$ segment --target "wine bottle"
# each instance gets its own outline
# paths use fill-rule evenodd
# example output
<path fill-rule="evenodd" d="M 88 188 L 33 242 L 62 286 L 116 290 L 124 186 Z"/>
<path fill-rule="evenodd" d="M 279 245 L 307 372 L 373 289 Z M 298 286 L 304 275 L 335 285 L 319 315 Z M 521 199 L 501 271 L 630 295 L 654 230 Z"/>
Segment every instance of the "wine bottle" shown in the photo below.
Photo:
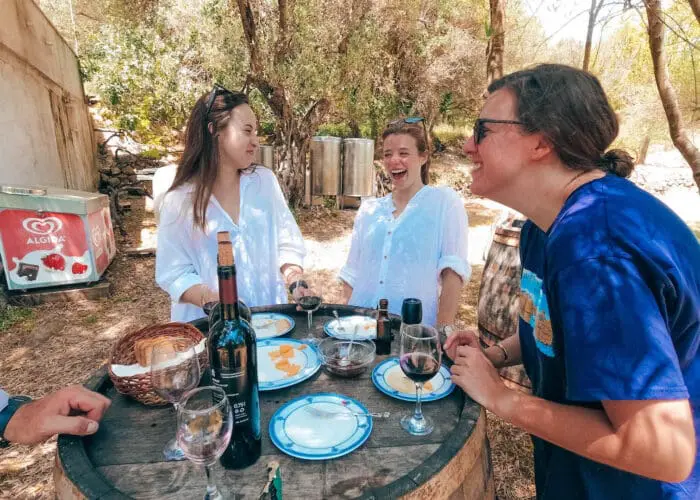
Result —
<path fill-rule="evenodd" d="M 405 298 L 402 303 L 402 307 L 401 311 L 402 321 L 400 329 L 402 335 L 407 326 L 420 324 L 422 321 L 422 302 L 416 298 Z"/>
<path fill-rule="evenodd" d="M 239 469 L 255 463 L 261 454 L 261 428 L 258 386 L 256 338 L 254 330 L 249 322 L 242 318 L 240 313 L 236 280 L 236 271 L 231 241 L 219 233 L 217 270 L 219 285 L 220 311 L 222 317 L 210 327 L 209 342 L 212 382 L 223 389 L 229 400 L 233 414 L 234 424 L 230 443 L 220 459 L 224 468 Z"/>
<path fill-rule="evenodd" d="M 378 309 L 376 325 L 376 354 L 381 355 L 386 355 L 391 353 L 391 342 L 392 338 L 391 331 L 391 321 L 388 315 L 388 299 L 380 299 Z"/>

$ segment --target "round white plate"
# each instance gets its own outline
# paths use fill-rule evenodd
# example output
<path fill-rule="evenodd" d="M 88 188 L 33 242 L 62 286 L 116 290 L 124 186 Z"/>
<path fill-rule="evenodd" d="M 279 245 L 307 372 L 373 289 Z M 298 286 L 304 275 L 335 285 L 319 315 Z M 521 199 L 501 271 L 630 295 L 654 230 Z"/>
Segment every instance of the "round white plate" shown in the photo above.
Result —
<path fill-rule="evenodd" d="M 310 460 L 322 460 L 335 458 L 348 454 L 362 445 L 370 436 L 372 429 L 372 418 L 365 415 L 356 415 L 356 413 L 367 413 L 367 409 L 356 400 L 339 394 L 327 393 L 321 393 L 299 397 L 287 403 L 277 410 L 271 419 L 268 432 L 273 443 L 283 452 L 293 457 Z"/>
<path fill-rule="evenodd" d="M 292 331 L 295 327 L 295 323 L 294 319 L 284 314 L 270 312 L 268 313 L 258 313 L 252 314 L 251 320 L 256 336 L 257 340 L 277 337 L 285 335 Z"/>
<path fill-rule="evenodd" d="M 332 337 L 348 340 L 352 338 L 355 327 L 358 328 L 355 340 L 376 340 L 376 319 L 367 316 L 357 315 L 351 315 L 328 321 L 324 326 L 324 330 L 326 334 Z"/>
<path fill-rule="evenodd" d="M 264 391 L 276 390 L 294 385 L 307 379 L 316 373 L 321 366 L 321 358 L 315 347 L 294 339 L 265 339 L 257 341 L 258 374 L 259 390 Z M 298 366 L 299 370 L 293 374 L 277 366 L 284 358 L 290 366 Z M 281 346 L 291 346 L 292 356 L 287 358 L 275 355 L 280 352 Z"/>
<path fill-rule="evenodd" d="M 380 391 L 392 397 L 402 400 L 415 402 L 416 398 L 415 383 L 405 376 L 400 367 L 398 357 L 392 357 L 382 362 L 374 368 L 371 377 L 374 384 Z M 441 365 L 440 369 L 434 377 L 424 384 L 424 388 L 421 399 L 422 402 L 428 402 L 441 399 L 449 395 L 455 389 L 455 384 L 452 382 L 449 369 L 445 365 Z M 426 389 L 429 383 L 430 390 Z"/>

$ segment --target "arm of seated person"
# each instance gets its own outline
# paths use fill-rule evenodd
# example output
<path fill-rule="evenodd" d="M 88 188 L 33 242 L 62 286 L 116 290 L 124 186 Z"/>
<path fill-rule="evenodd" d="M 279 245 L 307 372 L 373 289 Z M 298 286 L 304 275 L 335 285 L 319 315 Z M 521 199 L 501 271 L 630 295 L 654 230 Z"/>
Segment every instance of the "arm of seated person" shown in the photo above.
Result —
<path fill-rule="evenodd" d="M 188 303 L 201 308 L 209 302 L 217 302 L 219 299 L 218 293 L 212 290 L 204 284 L 199 284 L 191 287 L 184 292 L 180 298 L 180 302 Z"/>

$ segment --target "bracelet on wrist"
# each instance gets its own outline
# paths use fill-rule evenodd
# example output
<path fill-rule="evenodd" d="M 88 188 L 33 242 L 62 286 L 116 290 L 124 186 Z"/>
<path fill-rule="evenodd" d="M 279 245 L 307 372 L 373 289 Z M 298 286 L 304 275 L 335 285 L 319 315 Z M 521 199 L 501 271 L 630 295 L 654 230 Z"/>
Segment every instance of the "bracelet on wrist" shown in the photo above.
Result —
<path fill-rule="evenodd" d="M 504 359 L 503 357 L 503 362 L 504 362 L 508 361 L 509 357 L 508 353 L 504 346 L 499 343 L 495 343 L 494 346 L 500 349 L 503 353 Z"/>

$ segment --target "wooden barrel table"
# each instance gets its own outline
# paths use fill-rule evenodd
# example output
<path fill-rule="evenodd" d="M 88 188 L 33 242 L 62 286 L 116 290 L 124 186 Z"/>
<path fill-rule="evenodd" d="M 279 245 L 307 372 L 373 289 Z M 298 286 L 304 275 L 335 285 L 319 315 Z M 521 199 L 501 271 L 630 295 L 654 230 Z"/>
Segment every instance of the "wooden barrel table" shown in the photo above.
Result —
<path fill-rule="evenodd" d="M 495 228 L 493 240 L 486 259 L 479 291 L 478 306 L 478 327 L 482 344 L 489 346 L 510 336 L 518 333 L 521 266 L 519 252 L 520 233 L 523 221 L 519 219 L 512 219 Z M 531 383 L 522 365 L 518 365 L 499 369 L 500 376 L 508 386 L 526 392 L 530 392 Z"/>
<path fill-rule="evenodd" d="M 400 418 L 413 410 L 415 404 L 390 398 L 377 390 L 371 380 L 371 368 L 357 378 L 335 378 L 321 369 L 310 379 L 285 389 L 260 393 L 263 438 L 261 458 L 253 465 L 243 470 L 226 470 L 217 463 L 214 467 L 216 482 L 225 498 L 257 499 L 267 479 L 267 465 L 270 460 L 279 461 L 285 498 L 323 499 L 330 498 L 410 498 L 493 499 L 494 489 L 484 410 L 457 388 L 445 399 L 423 404 L 423 412 L 435 420 L 435 430 L 428 436 L 418 437 L 407 434 L 399 425 Z M 54 475 L 57 497 L 61 499 L 91 498 L 95 499 L 152 498 L 184 499 L 202 498 L 206 488 L 206 479 L 203 469 L 187 461 L 165 462 L 162 453 L 164 444 L 175 435 L 176 419 L 172 407 L 147 407 L 116 392 L 110 379 L 102 369 L 86 384 L 90 388 L 104 394 L 113 401 L 94 436 L 82 438 L 63 435 L 59 437 Z M 390 412 L 389 418 L 374 419 L 371 436 L 360 448 L 349 454 L 333 460 L 305 461 L 285 455 L 272 444 L 267 431 L 271 416 L 281 405 L 297 397 L 320 392 L 334 392 L 357 399 L 371 411 Z M 324 337 L 323 326 L 332 316 L 333 309 L 341 316 L 356 314 L 373 315 L 374 311 L 353 307 L 323 305 L 314 315 L 313 336 Z M 252 312 L 279 312 L 294 317 L 297 326 L 290 336 L 296 338 L 308 337 L 305 312 L 297 312 L 294 304 L 252 309 Z M 201 329 L 206 330 L 206 320 L 192 322 Z M 399 347 L 397 337 L 392 344 L 394 355 Z M 375 365 L 387 357 L 376 356 Z"/>

